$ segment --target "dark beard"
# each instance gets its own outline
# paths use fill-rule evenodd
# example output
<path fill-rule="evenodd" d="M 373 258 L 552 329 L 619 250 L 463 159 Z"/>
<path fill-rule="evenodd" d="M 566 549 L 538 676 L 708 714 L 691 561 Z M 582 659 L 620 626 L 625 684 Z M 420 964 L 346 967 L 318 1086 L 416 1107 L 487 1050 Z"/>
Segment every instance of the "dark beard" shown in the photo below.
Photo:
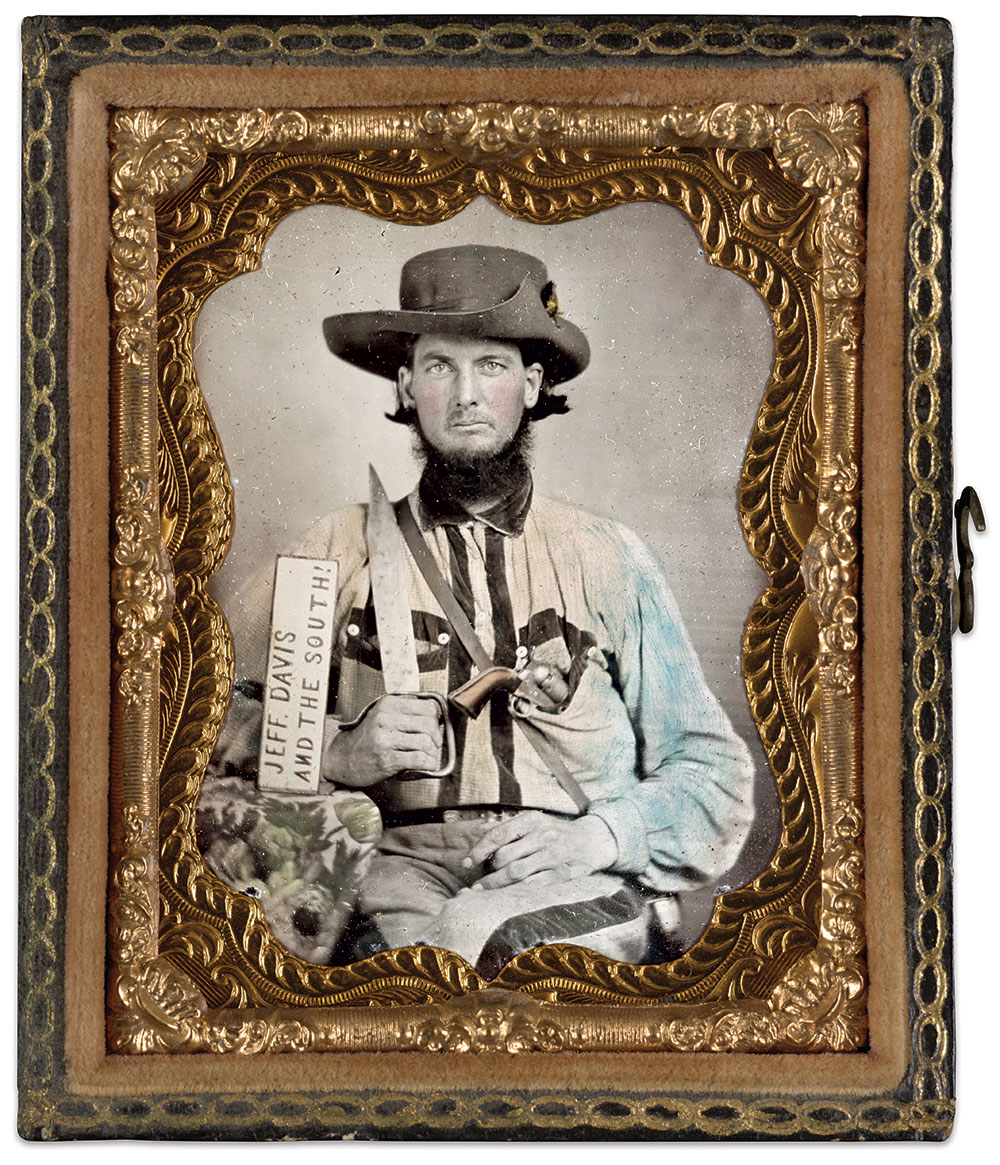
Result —
<path fill-rule="evenodd" d="M 531 422 L 525 413 L 518 429 L 505 448 L 495 453 L 477 453 L 458 457 L 444 455 L 429 443 L 417 424 L 413 430 L 413 453 L 424 465 L 420 493 L 439 502 L 451 502 L 470 510 L 479 504 L 495 502 L 512 496 L 522 487 L 530 476 L 530 456 L 532 441 Z"/>

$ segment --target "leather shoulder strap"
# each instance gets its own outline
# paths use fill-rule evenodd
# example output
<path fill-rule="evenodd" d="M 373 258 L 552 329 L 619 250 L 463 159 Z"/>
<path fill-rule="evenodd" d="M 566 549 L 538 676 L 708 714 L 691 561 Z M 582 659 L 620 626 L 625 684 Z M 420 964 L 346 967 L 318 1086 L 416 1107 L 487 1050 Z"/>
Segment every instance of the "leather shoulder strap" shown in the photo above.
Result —
<path fill-rule="evenodd" d="M 479 671 L 494 667 L 494 661 L 490 658 L 428 548 L 416 521 L 408 497 L 395 504 L 396 516 L 402 536 L 421 574 L 466 651 Z M 560 786 L 572 799 L 582 814 L 590 807 L 590 800 L 579 784 L 569 771 L 562 759 L 537 726 L 513 715 L 513 720 L 526 740 L 553 775 Z"/>
<path fill-rule="evenodd" d="M 479 671 L 483 671 L 495 665 L 487 653 L 430 551 L 417 524 L 408 498 L 404 498 L 394 506 L 399 527 L 408 548 L 421 574 L 466 651 Z"/>

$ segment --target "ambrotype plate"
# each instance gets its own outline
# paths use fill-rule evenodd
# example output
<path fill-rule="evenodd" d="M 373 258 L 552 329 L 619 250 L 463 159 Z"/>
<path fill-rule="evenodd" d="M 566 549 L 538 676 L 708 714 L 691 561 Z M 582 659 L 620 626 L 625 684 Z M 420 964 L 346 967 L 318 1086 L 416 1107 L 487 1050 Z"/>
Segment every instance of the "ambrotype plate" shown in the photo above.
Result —
<path fill-rule="evenodd" d="M 444 1092 L 456 1135 L 497 1101 L 489 1061 L 530 1052 L 532 1079 L 567 1103 L 567 1124 L 601 1125 L 598 1055 L 616 1051 L 629 1131 L 675 1135 L 779 1132 L 761 1098 L 790 1094 L 798 1134 L 942 1134 L 948 1125 L 947 1068 L 923 1042 L 922 1098 L 896 1093 L 907 1073 L 902 903 L 907 851 L 892 824 L 904 762 L 902 713 L 867 717 L 862 681 L 898 692 L 903 548 L 890 532 L 902 506 L 903 410 L 892 321 L 915 328 L 923 298 L 903 299 L 909 100 L 897 71 L 829 66 L 816 86 L 807 71 L 760 69 L 756 86 L 738 93 L 725 72 L 611 70 L 622 93 L 595 104 L 584 54 L 569 74 L 505 72 L 501 90 L 483 94 L 481 75 L 323 63 L 317 69 L 240 73 L 239 100 L 212 67 L 191 68 L 192 100 L 175 108 L 156 97 L 157 71 L 82 69 L 74 86 L 67 172 L 80 223 L 109 195 L 108 248 L 79 228 L 69 237 L 69 295 L 91 295 L 103 258 L 110 274 L 105 406 L 77 397 L 75 506 L 93 522 L 102 424 L 110 453 L 111 613 L 71 668 L 70 694 L 98 678 L 101 634 L 114 657 L 107 684 L 109 836 L 94 839 L 96 814 L 71 810 L 68 837 L 111 864 L 107 902 L 85 901 L 69 861 L 67 943 L 80 945 L 81 972 L 66 983 L 90 1020 L 66 1032 L 78 1067 L 67 1091 L 190 1092 L 213 1105 L 210 1063 L 224 1055 L 240 1091 L 295 1098 L 298 1131 L 405 1130 L 425 1119 L 425 1088 Z M 940 26 L 820 32 L 788 24 L 800 52 L 846 35 L 845 55 L 904 52 L 926 87 L 942 86 Z M 659 1103 L 682 1062 L 689 1086 L 725 1094 L 730 1123 Z M 542 26 L 468 30 L 489 62 L 513 34 L 546 51 Z M 79 328 L 68 335 L 71 376 L 94 373 L 107 353 Z M 333 55 L 363 33 L 332 24 L 312 31 Z M 828 1130 L 801 1106 L 850 1092 Z M 73 568 L 71 599 L 100 574 L 93 547 Z M 28 55 L 53 34 L 70 54 L 85 29 L 29 32 Z M 641 52 L 659 52 L 667 25 L 629 31 Z M 98 126 L 108 132 L 110 187 L 91 156 Z M 82 705 L 69 729 L 99 737 L 101 712 Z M 580 25 L 594 53 L 627 33 Z M 924 917 L 925 969 L 947 970 Z M 205 1113 L 207 1129 L 239 1135 L 239 1119 Z M 883 486 L 859 525 L 864 474 Z M 87 939 L 87 923 L 107 911 L 106 944 Z M 299 41 L 274 21 L 269 52 Z M 386 1082 L 405 1107 L 381 1121 Z M 866 903 L 866 865 L 888 892 Z M 923 288 L 936 260 L 916 241 Z M 517 1132 L 494 1105 L 487 1129 Z M 101 782 L 69 774 L 79 799 Z M 184 57 L 183 25 L 162 42 Z M 313 1093 L 319 1055 L 331 1086 Z M 880 552 L 860 576 L 866 537 Z M 386 55 L 400 29 L 376 34 Z"/>

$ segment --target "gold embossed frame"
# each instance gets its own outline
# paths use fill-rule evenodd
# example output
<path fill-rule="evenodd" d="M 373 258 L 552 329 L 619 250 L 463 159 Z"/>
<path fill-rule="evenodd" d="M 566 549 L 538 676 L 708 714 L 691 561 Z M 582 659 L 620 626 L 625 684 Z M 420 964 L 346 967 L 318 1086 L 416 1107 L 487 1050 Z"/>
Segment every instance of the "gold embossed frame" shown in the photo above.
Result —
<path fill-rule="evenodd" d="M 25 1137 L 543 1137 L 937 1139 L 948 1136 L 954 1111 L 949 827 L 950 737 L 948 539 L 951 484 L 947 250 L 951 40 L 945 21 L 890 18 L 511 17 L 401 19 L 37 18 L 24 24 L 21 757 L 19 1127 Z M 195 380 L 190 333 L 210 290 L 257 263 L 265 235 L 298 199 L 339 199 L 358 215 L 440 215 L 474 194 L 549 222 L 619 200 L 658 200 L 688 215 L 710 260 L 738 273 L 770 311 L 776 357 L 742 470 L 739 501 L 748 547 L 767 575 L 743 645 L 748 698 L 781 796 L 784 832 L 772 866 L 746 888 L 722 895 L 703 940 L 665 966 L 620 966 L 554 946 L 515 960 L 489 985 L 448 952 L 417 951 L 338 969 L 294 960 L 270 936 L 258 911 L 208 874 L 193 843 L 194 803 L 231 684 L 228 631 L 205 593 L 232 521 L 224 460 Z"/>
<path fill-rule="evenodd" d="M 114 586 L 121 786 L 112 808 L 120 847 L 113 882 L 112 1048 L 119 1051 L 564 1048 L 844 1051 L 862 1046 L 866 1031 L 860 791 L 856 775 L 857 631 L 856 512 L 858 477 L 855 407 L 864 249 L 861 191 L 865 153 L 864 110 L 855 103 L 587 109 L 493 103 L 467 106 L 325 111 L 121 111 L 112 125 L 112 278 L 119 443 Z M 194 806 L 230 698 L 233 675 L 231 636 L 206 587 L 226 551 L 232 526 L 232 496 L 224 457 L 199 388 L 194 365 L 193 323 L 208 294 L 228 278 L 256 268 L 269 233 L 286 214 L 305 205 L 328 202 L 408 225 L 443 221 L 483 194 L 511 215 L 553 225 L 639 199 L 677 206 L 695 223 L 709 261 L 742 275 L 768 304 L 775 340 L 774 366 L 751 433 L 739 486 L 739 516 L 748 545 L 770 581 L 748 617 L 741 655 L 750 710 L 778 785 L 783 829 L 773 861 L 748 886 L 719 897 L 708 928 L 691 949 L 669 963 L 636 967 L 561 944 L 536 948 L 514 958 L 489 982 L 456 954 L 427 946 L 387 952 L 345 967 L 316 966 L 289 953 L 271 936 L 258 903 L 224 886 L 205 865 L 195 843 Z M 157 928 L 153 880 L 157 868 L 162 908 Z"/>

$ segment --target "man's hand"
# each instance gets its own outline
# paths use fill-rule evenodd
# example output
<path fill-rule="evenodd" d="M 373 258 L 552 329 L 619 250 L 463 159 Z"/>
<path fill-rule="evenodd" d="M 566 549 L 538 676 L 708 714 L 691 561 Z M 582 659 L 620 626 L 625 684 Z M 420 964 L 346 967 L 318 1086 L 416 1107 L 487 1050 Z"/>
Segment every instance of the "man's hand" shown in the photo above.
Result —
<path fill-rule="evenodd" d="M 588 815 L 570 820 L 555 817 L 539 811 L 527 811 L 494 827 L 474 846 L 464 864 L 470 867 L 492 860 L 493 871 L 478 881 L 473 888 L 493 889 L 528 880 L 569 879 L 610 868 L 617 858 L 617 845 L 611 832 L 600 818 Z"/>
<path fill-rule="evenodd" d="M 364 788 L 404 771 L 435 771 L 441 767 L 443 732 L 438 706 L 434 701 L 407 694 L 389 694 L 378 700 L 355 727 L 331 734 L 324 751 L 323 775 L 328 779 L 349 787 Z"/>

